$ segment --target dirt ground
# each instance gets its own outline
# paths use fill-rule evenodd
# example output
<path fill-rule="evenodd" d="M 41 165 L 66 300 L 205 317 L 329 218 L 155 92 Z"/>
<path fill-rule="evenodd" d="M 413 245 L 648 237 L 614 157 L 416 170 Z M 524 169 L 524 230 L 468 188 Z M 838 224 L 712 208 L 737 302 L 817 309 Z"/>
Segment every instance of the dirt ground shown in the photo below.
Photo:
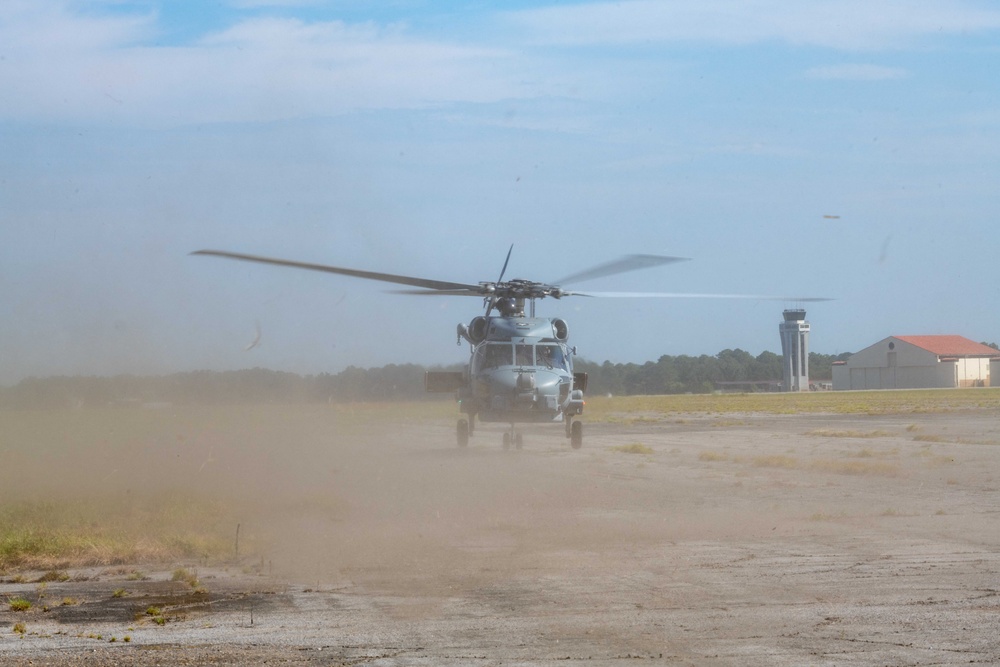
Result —
<path fill-rule="evenodd" d="M 588 425 L 583 450 L 570 450 L 559 427 L 526 429 L 524 450 L 502 450 L 499 429 L 481 428 L 465 451 L 455 447 L 453 422 L 389 423 L 347 438 L 330 438 L 323 428 L 305 429 L 271 449 L 264 442 L 244 450 L 217 433 L 211 459 L 223 485 L 234 475 L 285 508 L 277 519 L 245 520 L 246 535 L 260 534 L 261 550 L 226 568 L 194 563 L 203 591 L 170 580 L 171 563 L 138 582 L 127 579 L 127 569 L 85 571 L 80 581 L 50 582 L 44 592 L 53 600 L 71 596 L 80 603 L 26 614 L 0 608 L 0 665 L 480 665 L 631 664 L 724 665 L 953 665 L 1000 664 L 1000 414 L 980 411 L 893 416 L 775 415 L 697 415 Z M 0 597 L 37 596 L 37 583 L 0 583 Z M 160 608 L 164 624 L 155 623 L 149 607 Z M 119 599 L 108 593 L 119 586 L 129 591 Z M 23 635 L 10 630 L 20 620 L 27 626 Z"/>

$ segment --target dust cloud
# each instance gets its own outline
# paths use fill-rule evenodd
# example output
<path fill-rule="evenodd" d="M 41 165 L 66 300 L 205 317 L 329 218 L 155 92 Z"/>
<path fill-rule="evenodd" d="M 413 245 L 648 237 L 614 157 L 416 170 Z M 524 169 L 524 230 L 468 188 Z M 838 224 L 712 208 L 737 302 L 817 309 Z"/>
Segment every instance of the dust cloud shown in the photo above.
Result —
<path fill-rule="evenodd" d="M 384 656 L 407 650 L 423 661 L 482 654 L 487 662 L 664 656 L 694 664 L 798 664 L 849 659 L 858 664 L 932 661 L 943 664 L 1000 659 L 995 631 L 1000 544 L 990 521 L 1000 453 L 1000 428 L 994 410 L 941 415 L 696 415 L 661 420 L 589 424 L 583 450 L 570 450 L 560 427 L 525 428 L 525 449 L 503 451 L 498 427 L 479 428 L 467 449 L 455 447 L 454 418 L 439 404 L 174 407 L 2 413 L 0 497 L 7 507 L 22 501 L 105 502 L 104 508 L 166 506 L 163 533 L 188 525 L 206 527 L 224 544 L 213 556 L 232 563 L 236 525 L 240 525 L 240 572 L 288 583 L 290 616 L 272 622 L 318 638 L 336 636 L 347 653 L 385 643 Z M 229 632 L 221 615 L 212 622 L 218 633 Z"/>

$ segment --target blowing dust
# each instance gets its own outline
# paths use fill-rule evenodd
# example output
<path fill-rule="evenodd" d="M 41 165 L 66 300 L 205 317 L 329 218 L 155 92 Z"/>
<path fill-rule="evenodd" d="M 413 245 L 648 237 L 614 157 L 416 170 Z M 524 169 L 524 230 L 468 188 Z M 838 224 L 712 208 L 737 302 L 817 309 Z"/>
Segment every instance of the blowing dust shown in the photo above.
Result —
<path fill-rule="evenodd" d="M 696 534 L 746 530 L 755 520 L 726 513 L 663 512 L 664 500 L 679 502 L 685 485 L 653 486 L 640 469 L 644 458 L 612 453 L 603 447 L 573 452 L 557 426 L 528 429 L 524 451 L 504 451 L 500 446 L 501 427 L 479 428 L 467 449 L 456 448 L 453 421 L 437 404 L 422 406 L 330 406 L 274 405 L 209 407 L 117 408 L 7 413 L 3 439 L 2 499 L 9 514 L 38 512 L 38 507 L 63 509 L 39 516 L 38 521 L 74 525 L 82 535 L 122 534 L 148 548 L 66 553 L 63 563 L 140 558 L 238 562 L 248 570 L 327 586 L 355 582 L 429 594 L 483 586 L 491 581 L 592 567 L 600 571 L 621 568 L 629 551 Z"/>
<path fill-rule="evenodd" d="M 959 646 L 932 653 L 938 663 L 997 662 L 994 620 L 998 544 L 987 509 L 995 494 L 1000 434 L 995 409 L 921 415 L 704 415 L 630 423 L 588 423 L 583 449 L 571 450 L 559 426 L 525 429 L 523 451 L 501 449 L 501 427 L 481 427 L 464 450 L 456 446 L 453 405 L 431 402 L 406 404 L 205 406 L 0 412 L 0 524 L 4 545 L 0 570 L 114 563 L 152 567 L 211 564 L 289 584 L 296 602 L 275 640 L 311 618 L 319 634 L 356 647 L 375 641 L 445 662 L 456 655 L 490 655 L 498 661 L 671 655 L 692 664 L 802 664 L 817 656 L 873 647 Z M 876 649 L 863 664 L 894 662 Z M 905 648 L 909 659 L 925 649 Z"/>

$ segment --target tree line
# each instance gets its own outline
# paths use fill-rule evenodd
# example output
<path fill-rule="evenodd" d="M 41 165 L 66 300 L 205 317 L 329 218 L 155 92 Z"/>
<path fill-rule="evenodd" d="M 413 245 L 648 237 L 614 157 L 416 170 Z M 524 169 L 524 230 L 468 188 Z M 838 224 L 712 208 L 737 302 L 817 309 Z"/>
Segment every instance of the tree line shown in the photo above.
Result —
<path fill-rule="evenodd" d="M 616 364 L 606 361 L 600 364 L 577 359 L 574 370 L 587 372 L 589 377 L 589 391 L 593 393 L 620 395 L 641 395 L 699 393 L 708 393 L 731 386 L 751 391 L 782 380 L 783 364 L 781 355 L 766 351 L 755 357 L 742 349 L 727 349 L 713 356 L 661 356 L 656 362 Z M 809 376 L 811 381 L 831 381 L 833 362 L 847 359 L 851 353 L 836 355 L 809 353 Z"/>
<path fill-rule="evenodd" d="M 194 371 L 161 376 L 61 376 L 25 379 L 10 388 L 0 388 L 0 408 L 94 407 L 99 406 L 148 406 L 160 404 L 289 403 L 430 400 L 441 396 L 425 393 L 423 384 L 426 367 L 414 364 L 391 365 L 375 368 L 349 367 L 335 374 L 302 375 L 259 368 L 234 371 Z M 662 356 L 656 362 L 616 364 L 606 361 L 601 364 L 577 358 L 574 370 L 589 373 L 588 393 L 623 395 L 648 394 L 708 393 L 735 382 L 780 382 L 782 375 L 782 357 L 769 351 L 755 357 L 741 349 L 723 351 L 713 356 Z M 810 378 L 817 380 L 830 380 L 832 363 L 850 356 L 810 353 Z M 464 364 L 446 367 L 435 366 L 433 370 L 460 371 Z M 746 384 L 743 389 L 754 390 L 754 386 Z"/>

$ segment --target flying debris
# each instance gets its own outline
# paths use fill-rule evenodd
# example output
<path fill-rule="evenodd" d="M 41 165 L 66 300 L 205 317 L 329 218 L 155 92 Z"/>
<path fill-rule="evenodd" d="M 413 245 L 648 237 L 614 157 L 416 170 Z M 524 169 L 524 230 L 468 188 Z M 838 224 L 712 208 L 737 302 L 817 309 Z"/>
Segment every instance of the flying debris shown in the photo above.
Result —
<path fill-rule="evenodd" d="M 879 257 L 879 264 L 883 264 L 887 261 L 888 255 L 889 246 L 892 239 L 892 235 L 890 235 L 885 238 L 882 245 Z"/>
<path fill-rule="evenodd" d="M 261 331 L 259 321 L 255 323 L 255 331 L 256 331 L 254 339 L 244 348 L 244 351 L 248 351 L 255 348 L 259 346 L 261 338 Z"/>
<path fill-rule="evenodd" d="M 576 348 L 569 344 L 569 326 L 562 318 L 535 317 L 536 300 L 547 298 L 562 299 L 570 296 L 616 298 L 720 298 L 780 300 L 797 302 L 822 301 L 826 298 L 729 294 L 725 295 L 657 292 L 615 292 L 571 291 L 562 287 L 561 283 L 576 283 L 641 269 L 648 269 L 681 262 L 687 258 L 644 254 L 630 255 L 568 276 L 554 284 L 518 279 L 503 280 L 513 249 L 511 245 L 496 282 L 459 283 L 360 270 L 215 250 L 200 250 L 191 254 L 203 255 L 324 272 L 408 286 L 392 293 L 426 296 L 469 296 L 482 299 L 485 313 L 457 326 L 457 343 L 468 342 L 471 357 L 463 372 L 426 371 L 424 388 L 431 392 L 454 392 L 461 415 L 456 424 L 457 445 L 466 447 L 478 421 L 507 424 L 502 440 L 504 448 L 523 446 L 523 436 L 515 426 L 524 423 L 561 423 L 573 449 L 583 445 L 583 425 L 579 418 L 584 413 L 587 374 L 572 369 Z M 258 344 L 260 333 L 257 337 L 248 349 Z"/>
<path fill-rule="evenodd" d="M 840 219 L 841 215 L 823 215 L 824 220 L 825 219 Z"/>

